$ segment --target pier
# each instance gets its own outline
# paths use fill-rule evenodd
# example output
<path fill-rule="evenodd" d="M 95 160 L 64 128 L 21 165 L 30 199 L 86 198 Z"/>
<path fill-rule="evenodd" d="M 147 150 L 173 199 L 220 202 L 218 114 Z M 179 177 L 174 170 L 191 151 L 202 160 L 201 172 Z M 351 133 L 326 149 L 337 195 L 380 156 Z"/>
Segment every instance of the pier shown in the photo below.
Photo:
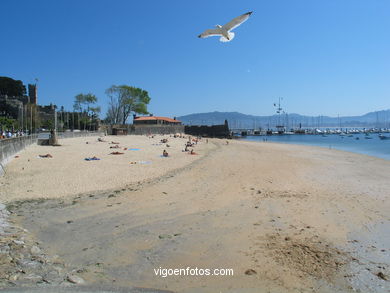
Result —
<path fill-rule="evenodd" d="M 343 128 L 327 127 L 321 128 L 309 127 L 307 128 L 300 128 L 287 130 L 278 128 L 267 129 L 257 128 L 259 129 L 249 128 L 234 128 L 229 131 L 235 136 L 254 136 L 277 135 L 291 135 L 296 134 L 305 135 L 303 134 L 312 135 L 320 135 L 337 134 L 341 135 L 352 134 L 357 134 L 361 133 L 366 134 L 376 133 L 377 134 L 386 133 L 390 133 L 390 128 L 369 128 L 353 127 Z"/>

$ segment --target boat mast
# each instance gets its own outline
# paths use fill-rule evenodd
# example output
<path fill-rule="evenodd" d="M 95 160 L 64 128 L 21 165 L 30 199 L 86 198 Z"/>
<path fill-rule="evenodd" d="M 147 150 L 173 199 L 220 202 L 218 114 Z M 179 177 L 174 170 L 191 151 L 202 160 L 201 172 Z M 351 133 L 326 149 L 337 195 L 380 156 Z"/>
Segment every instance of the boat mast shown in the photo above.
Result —
<path fill-rule="evenodd" d="M 281 125 L 281 114 L 284 113 L 284 112 L 281 106 L 281 101 L 284 98 L 280 97 L 279 98 L 278 104 L 274 103 L 274 105 L 276 108 L 276 112 L 278 115 L 278 121 L 276 126 L 277 130 L 280 134 L 284 132 L 284 127 L 285 126 Z"/>

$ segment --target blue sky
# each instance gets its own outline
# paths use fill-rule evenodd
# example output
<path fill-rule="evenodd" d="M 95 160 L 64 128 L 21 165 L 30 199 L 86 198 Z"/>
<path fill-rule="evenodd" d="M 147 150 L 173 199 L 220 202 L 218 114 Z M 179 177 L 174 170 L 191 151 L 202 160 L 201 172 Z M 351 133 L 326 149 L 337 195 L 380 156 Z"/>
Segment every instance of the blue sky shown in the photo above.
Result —
<path fill-rule="evenodd" d="M 160 116 L 177 116 L 199 112 L 220 111 L 235 111 L 256 115 L 274 114 L 273 103 L 282 96 L 285 112 L 311 115 L 357 115 L 372 111 L 390 108 L 390 0 L 299 0 L 245 1 L 199 0 L 195 1 L 175 0 L 121 0 L 37 0 L 33 1 L 1 0 L 0 37 L 0 75 L 22 80 L 26 84 L 39 78 L 39 104 L 53 103 L 71 110 L 75 94 L 92 92 L 97 95 L 104 113 L 108 102 L 104 91 L 112 85 L 128 84 L 146 89 L 152 98 L 148 111 Z M 217 37 L 204 39 L 196 38 L 201 32 L 218 24 L 222 25 L 235 17 L 249 11 L 254 11 L 250 19 L 235 30 L 236 38 L 228 43 L 220 43 Z"/>

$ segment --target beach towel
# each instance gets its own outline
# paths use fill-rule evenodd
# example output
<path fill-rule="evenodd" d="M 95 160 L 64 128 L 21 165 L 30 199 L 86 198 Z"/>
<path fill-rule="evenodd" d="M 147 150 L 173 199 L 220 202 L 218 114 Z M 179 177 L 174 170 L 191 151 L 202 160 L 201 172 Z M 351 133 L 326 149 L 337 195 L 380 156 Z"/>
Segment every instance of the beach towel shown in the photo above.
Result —
<path fill-rule="evenodd" d="M 130 162 L 130 164 L 150 164 L 153 162 L 149 161 L 134 161 Z"/>
<path fill-rule="evenodd" d="M 137 151 L 141 150 L 138 148 L 128 148 L 128 150 Z"/>

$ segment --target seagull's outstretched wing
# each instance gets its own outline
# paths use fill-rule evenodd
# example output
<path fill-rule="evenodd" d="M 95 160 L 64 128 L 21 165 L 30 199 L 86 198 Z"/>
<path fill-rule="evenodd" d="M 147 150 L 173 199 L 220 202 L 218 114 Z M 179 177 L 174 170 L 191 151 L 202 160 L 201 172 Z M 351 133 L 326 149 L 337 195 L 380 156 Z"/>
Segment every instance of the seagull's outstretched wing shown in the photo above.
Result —
<path fill-rule="evenodd" d="M 237 27 L 247 20 L 253 12 L 249 12 L 235 18 L 228 23 L 222 27 L 228 31 L 230 31 Z"/>
<path fill-rule="evenodd" d="M 219 29 L 209 29 L 205 31 L 197 37 L 202 38 L 206 38 L 212 36 L 221 36 L 222 34 L 222 30 L 218 28 Z"/>

